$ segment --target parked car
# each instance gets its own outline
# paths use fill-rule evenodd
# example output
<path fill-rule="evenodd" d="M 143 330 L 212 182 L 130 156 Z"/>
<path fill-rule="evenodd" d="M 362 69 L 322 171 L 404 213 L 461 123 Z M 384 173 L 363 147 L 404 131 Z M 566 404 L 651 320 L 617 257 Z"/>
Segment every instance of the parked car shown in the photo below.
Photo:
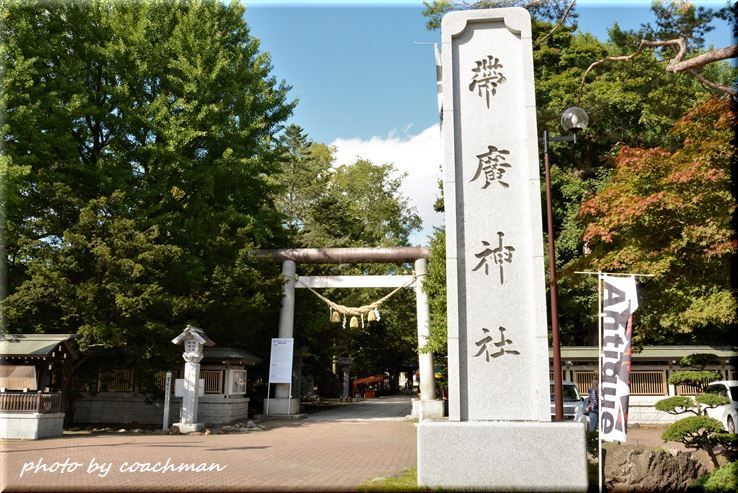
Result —
<path fill-rule="evenodd" d="M 713 408 L 705 408 L 703 413 L 710 417 L 717 419 L 729 433 L 736 433 L 736 424 L 738 421 L 738 380 L 724 380 L 709 383 L 705 388 L 704 392 L 720 395 L 726 397 L 730 400 L 729 404 L 720 406 Z"/>
<path fill-rule="evenodd" d="M 574 420 L 579 413 L 578 412 L 583 403 L 584 399 L 580 394 L 575 384 L 570 381 L 562 381 L 562 388 L 563 404 L 564 420 Z M 555 418 L 554 385 L 553 381 L 550 381 L 550 400 L 551 418 Z"/>

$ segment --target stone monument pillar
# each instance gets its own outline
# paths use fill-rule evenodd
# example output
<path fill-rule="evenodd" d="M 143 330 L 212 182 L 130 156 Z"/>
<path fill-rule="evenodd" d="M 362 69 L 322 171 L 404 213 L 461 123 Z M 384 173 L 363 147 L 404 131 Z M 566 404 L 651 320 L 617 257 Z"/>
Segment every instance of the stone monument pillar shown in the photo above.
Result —
<path fill-rule="evenodd" d="M 214 342 L 208 338 L 202 330 L 189 324 L 182 333 L 171 341 L 175 344 L 182 344 L 184 348 L 183 357 L 185 361 L 184 378 L 184 390 L 180 415 L 180 422 L 174 423 L 181 433 L 186 433 L 204 430 L 204 424 L 197 421 L 199 387 L 200 362 L 203 357 L 203 346 L 213 346 Z"/>
<path fill-rule="evenodd" d="M 444 400 L 436 399 L 433 354 L 429 352 L 419 353 L 420 391 L 419 399 L 412 399 L 412 415 L 420 420 L 427 418 L 440 418 L 444 416 Z M 428 299 L 423 289 L 423 285 L 427 274 L 427 259 L 419 259 L 415 261 L 416 280 L 415 285 L 416 297 L 418 337 L 418 346 L 422 347 L 426 345 L 430 335 L 429 323 L 430 319 Z"/>
<path fill-rule="evenodd" d="M 446 204 L 448 326 L 449 421 L 423 421 L 418 426 L 418 479 L 420 486 L 493 490 L 587 490 L 587 475 L 584 427 L 578 423 L 551 423 L 550 418 L 550 392 L 538 152 L 530 16 L 523 8 L 457 11 L 446 15 L 442 22 L 442 126 L 445 155 L 444 193 Z"/>

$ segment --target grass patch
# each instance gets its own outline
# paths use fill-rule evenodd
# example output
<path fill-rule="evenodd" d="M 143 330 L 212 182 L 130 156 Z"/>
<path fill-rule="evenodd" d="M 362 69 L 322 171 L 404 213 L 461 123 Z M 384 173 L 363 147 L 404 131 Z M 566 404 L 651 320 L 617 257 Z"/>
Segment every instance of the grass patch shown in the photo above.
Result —
<path fill-rule="evenodd" d="M 359 492 L 436 492 L 453 491 L 472 491 L 467 489 L 451 490 L 422 488 L 417 485 L 417 467 L 412 467 L 401 471 L 400 475 L 368 481 L 358 488 Z M 589 492 L 597 492 L 598 486 L 598 464 L 595 462 L 588 462 L 588 474 L 590 483 Z"/>
<path fill-rule="evenodd" d="M 375 491 L 390 492 L 405 492 L 428 491 L 433 491 L 427 488 L 419 488 L 417 484 L 417 468 L 413 467 L 404 470 L 397 476 L 368 481 L 359 487 L 358 491 L 363 492 L 371 492 Z"/>

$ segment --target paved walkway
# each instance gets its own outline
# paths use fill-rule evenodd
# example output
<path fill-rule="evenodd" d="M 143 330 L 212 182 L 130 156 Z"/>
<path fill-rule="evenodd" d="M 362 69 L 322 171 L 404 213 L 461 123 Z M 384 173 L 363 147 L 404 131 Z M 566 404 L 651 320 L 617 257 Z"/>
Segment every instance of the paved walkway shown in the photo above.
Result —
<path fill-rule="evenodd" d="M 0 441 L 0 488 L 4 491 L 240 491 L 287 491 L 354 490 L 361 484 L 374 478 L 390 476 L 416 464 L 416 425 L 403 419 L 409 411 L 409 398 L 386 398 L 349 405 L 315 414 L 307 419 L 293 422 L 273 421 L 264 423 L 266 430 L 241 434 L 186 436 L 139 434 L 67 434 L 62 438 L 33 441 Z M 210 471 L 196 472 L 177 472 L 172 469 L 182 463 L 199 465 L 204 462 Z M 110 465 L 108 471 L 88 469 L 92 463 Z M 160 472 L 141 472 L 144 467 L 154 467 Z"/>
<path fill-rule="evenodd" d="M 374 399 L 369 399 L 354 403 L 342 405 L 332 409 L 315 413 L 311 415 L 306 419 L 309 421 L 363 420 L 373 420 L 371 421 L 384 420 L 392 421 L 403 420 L 411 413 L 411 400 L 410 396 L 385 396 Z"/>
<path fill-rule="evenodd" d="M 307 419 L 296 421 L 268 421 L 261 424 L 267 429 L 243 434 L 177 436 L 127 433 L 83 434 L 67 434 L 62 438 L 33 441 L 0 441 L 0 491 L 316 491 L 349 491 L 374 478 L 391 476 L 416 465 L 416 425 L 403 419 L 410 411 L 410 397 L 386 397 L 341 406 L 311 415 Z M 672 442 L 666 444 L 659 438 L 664 426 L 631 427 L 627 443 L 653 447 L 680 447 Z M 206 471 L 199 472 L 174 470 L 182 464 L 194 464 L 195 468 L 204 462 Z"/>

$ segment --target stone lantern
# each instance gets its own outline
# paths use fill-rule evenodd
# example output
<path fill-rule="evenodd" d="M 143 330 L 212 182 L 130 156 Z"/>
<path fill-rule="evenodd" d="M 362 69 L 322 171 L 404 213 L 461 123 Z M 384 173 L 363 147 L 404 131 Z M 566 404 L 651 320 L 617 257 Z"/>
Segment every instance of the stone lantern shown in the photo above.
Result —
<path fill-rule="evenodd" d="M 201 431 L 205 428 L 203 423 L 196 423 L 199 389 L 200 362 L 203 357 L 203 347 L 216 345 L 213 341 L 207 337 L 202 329 L 192 326 L 188 324 L 184 331 L 171 341 L 175 344 L 182 344 L 184 348 L 183 357 L 185 361 L 184 382 L 184 391 L 180 413 L 180 422 L 173 424 L 179 428 L 180 433 L 187 433 L 195 431 Z"/>
<path fill-rule="evenodd" d="M 342 400 L 348 400 L 350 396 L 349 388 L 350 376 L 350 369 L 353 364 L 354 360 L 352 357 L 341 357 L 338 361 L 340 367 L 342 371 Z"/>

